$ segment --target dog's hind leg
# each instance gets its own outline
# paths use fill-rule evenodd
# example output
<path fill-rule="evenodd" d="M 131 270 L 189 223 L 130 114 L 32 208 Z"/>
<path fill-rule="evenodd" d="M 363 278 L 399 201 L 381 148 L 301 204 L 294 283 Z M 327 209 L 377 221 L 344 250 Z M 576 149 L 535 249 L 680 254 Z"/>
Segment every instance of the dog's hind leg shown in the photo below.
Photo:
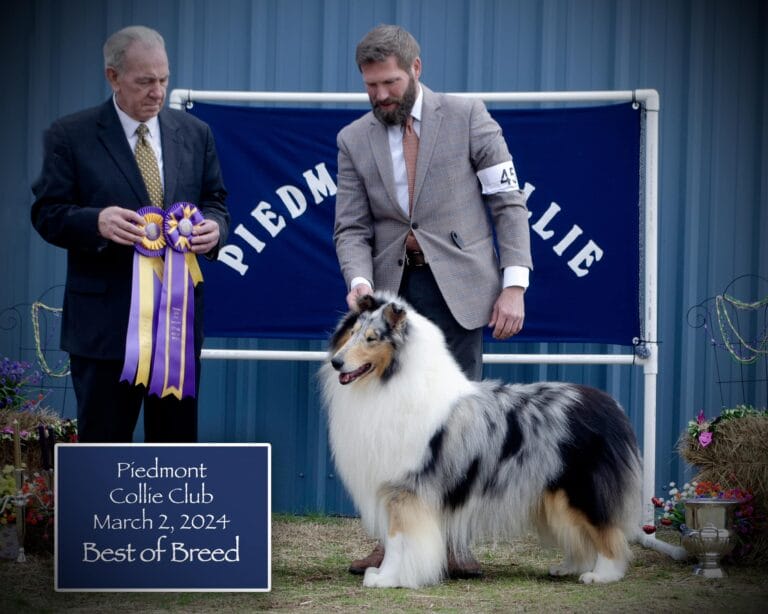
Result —
<path fill-rule="evenodd" d="M 557 576 L 576 574 L 583 583 L 605 583 L 620 580 L 625 574 L 630 554 L 629 546 L 623 531 L 619 528 L 611 526 L 603 527 L 594 526 L 581 511 L 570 506 L 566 495 L 562 490 L 544 495 L 542 508 L 543 516 L 542 520 L 546 530 L 565 554 L 564 561 L 559 565 L 552 566 L 549 571 L 550 575 Z"/>
<path fill-rule="evenodd" d="M 579 581 L 586 584 L 614 582 L 624 578 L 630 557 L 629 546 L 623 531 L 617 527 L 608 527 L 600 529 L 595 529 L 593 536 L 598 553 L 594 568 L 580 575 Z"/>
<path fill-rule="evenodd" d="M 388 528 L 385 543 L 385 556 L 380 567 L 367 569 L 363 580 L 366 587 L 401 587 L 417 588 L 438 583 L 444 575 L 446 566 L 446 550 L 444 538 L 441 532 L 437 515 L 411 492 L 403 491 L 396 491 L 385 494 L 387 501 Z"/>
<path fill-rule="evenodd" d="M 537 522 L 540 539 L 546 544 L 556 546 L 564 552 L 564 558 L 562 562 L 549 568 L 549 575 L 554 576 L 579 575 L 593 569 L 597 554 L 582 521 L 581 515 L 574 514 L 563 491 L 547 492 L 542 499 L 539 517 Z"/>

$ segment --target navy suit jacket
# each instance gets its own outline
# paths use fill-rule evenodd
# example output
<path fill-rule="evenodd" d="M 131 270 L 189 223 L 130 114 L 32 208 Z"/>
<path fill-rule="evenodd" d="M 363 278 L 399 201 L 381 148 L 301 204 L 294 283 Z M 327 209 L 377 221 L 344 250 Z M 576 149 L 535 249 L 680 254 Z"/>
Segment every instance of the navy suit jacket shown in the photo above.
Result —
<path fill-rule="evenodd" d="M 131 293 L 133 249 L 104 239 L 98 232 L 98 215 L 103 208 L 114 205 L 135 210 L 151 204 L 146 188 L 111 98 L 103 104 L 56 120 L 45 133 L 43 171 L 32 187 L 35 197 L 31 213 L 33 225 L 45 240 L 67 250 L 67 272 L 60 346 L 72 354 L 89 358 L 121 360 L 124 356 Z M 225 203 L 226 194 L 211 130 L 205 123 L 182 111 L 163 109 L 159 115 L 163 160 L 165 206 L 184 201 L 196 204 L 205 218 L 215 220 L 220 226 L 220 246 L 227 240 L 229 217 Z M 199 354 L 203 340 L 203 283 L 195 288 L 195 347 Z M 207 257 L 216 257 L 217 247 Z"/>

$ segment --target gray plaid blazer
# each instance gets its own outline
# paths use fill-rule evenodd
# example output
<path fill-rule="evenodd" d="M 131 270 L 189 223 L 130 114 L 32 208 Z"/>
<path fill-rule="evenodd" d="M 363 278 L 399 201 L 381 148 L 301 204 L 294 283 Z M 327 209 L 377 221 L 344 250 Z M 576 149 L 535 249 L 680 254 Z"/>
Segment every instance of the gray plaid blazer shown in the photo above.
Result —
<path fill-rule="evenodd" d="M 486 325 L 501 288 L 501 268 L 512 265 L 532 267 L 527 209 L 523 192 L 518 190 L 483 195 L 476 172 L 512 160 L 498 123 L 492 119 L 481 101 L 435 93 L 422 84 L 423 103 L 412 220 L 404 213 L 397 202 L 387 128 L 370 112 L 343 128 L 337 136 L 338 164 L 334 241 L 342 273 L 348 286 L 354 277 L 363 277 L 372 282 L 375 289 L 397 292 L 404 272 L 405 238 L 412 227 L 452 314 L 464 328 L 473 329 Z M 495 229 L 497 250 L 493 239 L 492 224 Z"/>

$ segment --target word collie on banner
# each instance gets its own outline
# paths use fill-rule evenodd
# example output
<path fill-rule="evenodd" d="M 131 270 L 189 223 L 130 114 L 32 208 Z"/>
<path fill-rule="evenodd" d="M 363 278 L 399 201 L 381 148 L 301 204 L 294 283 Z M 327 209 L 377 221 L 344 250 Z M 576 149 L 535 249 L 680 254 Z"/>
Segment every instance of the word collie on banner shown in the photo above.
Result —
<path fill-rule="evenodd" d="M 213 130 L 229 195 L 228 203 L 233 220 L 229 243 L 221 249 L 217 263 L 203 263 L 206 283 L 206 335 L 223 337 L 326 338 L 345 307 L 346 289 L 339 270 L 332 239 L 336 184 L 336 132 L 361 115 L 365 110 L 244 107 L 196 103 L 190 111 L 208 123 Z M 526 324 L 519 341 L 585 342 L 630 345 L 640 334 L 640 111 L 628 104 L 559 109 L 490 110 L 501 125 L 528 200 L 534 267 L 526 297 Z"/>

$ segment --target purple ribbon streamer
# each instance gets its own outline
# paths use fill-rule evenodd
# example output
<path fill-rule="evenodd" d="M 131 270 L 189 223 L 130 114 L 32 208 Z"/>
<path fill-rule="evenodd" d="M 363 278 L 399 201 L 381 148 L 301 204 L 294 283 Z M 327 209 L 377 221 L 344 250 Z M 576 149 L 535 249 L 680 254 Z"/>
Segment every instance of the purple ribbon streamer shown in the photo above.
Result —
<path fill-rule="evenodd" d="M 183 397 L 194 397 L 196 392 L 196 378 L 194 344 L 194 284 L 187 265 L 186 254 L 190 248 L 189 239 L 192 235 L 192 228 L 204 220 L 195 206 L 189 203 L 176 203 L 166 212 L 165 231 L 168 244 L 172 249 L 166 250 L 164 283 L 161 292 L 152 371 L 149 393 L 161 396 L 173 393 L 174 389 Z"/>

